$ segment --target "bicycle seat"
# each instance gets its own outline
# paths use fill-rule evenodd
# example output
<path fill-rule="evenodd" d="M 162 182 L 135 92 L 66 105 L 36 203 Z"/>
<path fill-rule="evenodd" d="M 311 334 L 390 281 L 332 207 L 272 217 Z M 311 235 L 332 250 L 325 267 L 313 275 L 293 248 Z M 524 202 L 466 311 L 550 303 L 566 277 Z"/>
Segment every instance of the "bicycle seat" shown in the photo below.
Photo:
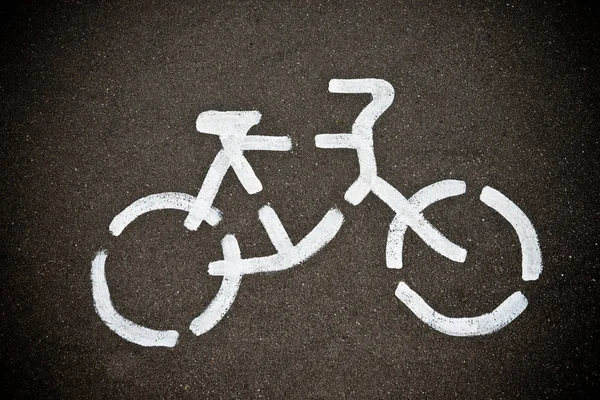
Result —
<path fill-rule="evenodd" d="M 261 118 L 261 113 L 257 111 L 218 111 L 213 110 L 200 113 L 196 121 L 196 128 L 198 132 L 216 135 L 222 137 L 244 137 L 251 127 L 258 124 Z"/>

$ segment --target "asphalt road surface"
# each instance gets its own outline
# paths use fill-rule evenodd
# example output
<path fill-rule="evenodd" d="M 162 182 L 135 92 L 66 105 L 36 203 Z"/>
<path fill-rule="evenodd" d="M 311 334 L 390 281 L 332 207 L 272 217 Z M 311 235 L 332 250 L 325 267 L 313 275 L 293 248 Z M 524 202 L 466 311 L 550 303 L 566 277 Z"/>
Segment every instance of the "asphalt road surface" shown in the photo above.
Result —
<path fill-rule="evenodd" d="M 14 398 L 224 398 L 353 398 L 489 398 L 494 399 L 587 398 L 598 385 L 599 215 L 599 9 L 572 2 L 533 2 L 305 1 L 219 1 L 195 2 L 52 2 L 3 6 L 0 57 L 2 206 L 0 212 L 0 291 L 2 392 Z M 465 263 L 453 262 L 434 251 L 410 228 L 405 236 L 402 269 L 386 269 L 386 240 L 394 212 L 373 193 L 355 207 L 343 195 L 359 174 L 356 151 L 316 148 L 316 134 L 350 132 L 354 120 L 370 100 L 369 95 L 329 93 L 330 79 L 375 78 L 387 80 L 395 89 L 395 101 L 374 125 L 374 145 L 379 175 L 407 197 L 438 180 L 464 180 L 467 193 L 437 202 L 424 211 L 425 218 L 448 238 L 468 250 Z M 258 110 L 263 120 L 249 131 L 251 135 L 290 136 L 292 152 L 245 152 L 264 189 L 250 196 L 232 171 L 228 172 L 213 204 L 224 213 L 220 224 L 189 231 L 183 226 L 186 211 L 164 210 L 141 215 L 117 238 L 108 231 L 114 217 L 136 200 L 153 193 L 182 192 L 195 196 L 221 145 L 217 137 L 196 132 L 196 116 L 207 110 Z M 295 245 L 335 206 L 346 218 L 334 240 L 305 262 L 286 271 L 245 275 L 232 308 L 211 331 L 196 337 L 188 327 L 216 295 L 223 278 L 207 274 L 209 262 L 222 259 L 221 238 L 234 233 L 244 258 L 270 255 L 275 251 L 257 215 L 266 203 L 272 206 Z M 437 332 L 418 318 L 394 295 L 398 282 L 405 282 L 439 313 L 452 317 L 470 317 L 488 313 L 517 290 L 530 301 L 524 312 L 504 328 L 486 336 L 456 337 Z M 158 330 L 176 330 L 181 334 L 175 347 L 145 347 L 129 342 L 110 329 L 95 311 L 91 279 L 92 259 L 99 250 L 107 250 L 106 277 L 115 309 L 128 320 Z M 501 191 L 525 213 L 537 231 L 544 267 L 538 280 L 521 280 L 521 244 L 509 222 L 478 199 L 485 185 Z"/>

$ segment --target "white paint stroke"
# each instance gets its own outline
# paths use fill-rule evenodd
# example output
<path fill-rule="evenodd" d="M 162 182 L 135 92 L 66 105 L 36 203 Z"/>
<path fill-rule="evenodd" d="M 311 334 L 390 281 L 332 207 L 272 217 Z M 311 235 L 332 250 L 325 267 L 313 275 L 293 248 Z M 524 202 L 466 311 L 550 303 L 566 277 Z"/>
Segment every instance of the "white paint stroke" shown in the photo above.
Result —
<path fill-rule="evenodd" d="M 197 132 L 215 135 L 221 138 L 233 138 L 242 139 L 251 128 L 259 123 L 262 117 L 260 111 L 225 111 L 209 110 L 199 114 L 196 120 L 196 128 Z"/>
<path fill-rule="evenodd" d="M 480 196 L 480 200 L 503 216 L 512 225 L 518 236 L 522 250 L 522 279 L 526 281 L 537 280 L 542 271 L 542 261 L 541 252 L 536 232 L 531 222 L 522 210 L 515 204 L 500 192 L 488 186 L 484 187 Z"/>
<path fill-rule="evenodd" d="M 97 253 L 92 262 L 91 276 L 93 297 L 95 309 L 103 322 L 113 331 L 126 340 L 139 345 L 149 347 L 155 346 L 172 347 L 176 345 L 179 335 L 178 331 L 170 330 L 155 330 L 141 326 L 123 317 L 117 312 L 112 303 L 108 286 L 105 275 L 105 264 L 107 256 L 106 250 L 102 250 Z"/>
<path fill-rule="evenodd" d="M 262 185 L 243 153 L 246 150 L 287 151 L 291 149 L 291 141 L 290 137 L 246 136 L 251 127 L 259 123 L 261 118 L 260 111 L 217 111 L 211 110 L 199 114 L 196 123 L 196 129 L 200 132 L 219 136 L 223 149 L 217 155 L 209 168 L 198 195 L 191 207 L 183 225 L 190 230 L 196 230 L 204 220 L 208 221 L 210 210 L 223 179 L 229 167 L 233 169 L 242 185 L 249 194 L 254 194 L 262 190 Z"/>
<path fill-rule="evenodd" d="M 303 262 L 327 244 L 338 232 L 343 222 L 343 215 L 336 209 L 330 210 L 313 230 L 301 240 L 297 246 L 293 246 L 286 231 L 274 210 L 268 205 L 259 209 L 259 218 L 278 253 L 270 256 L 242 259 L 238 243 L 234 235 L 227 235 L 222 239 L 223 255 L 223 260 L 209 263 L 209 274 L 215 276 L 223 276 L 223 281 L 218 293 L 203 313 L 193 320 L 189 329 L 196 335 L 200 335 L 209 331 L 226 315 L 237 295 L 243 275 L 261 272 L 271 272 L 285 270 Z"/>
<path fill-rule="evenodd" d="M 125 228 L 128 225 L 134 220 L 141 215 L 149 212 L 164 209 L 168 209 L 181 210 L 187 212 L 196 198 L 186 193 L 174 192 L 165 192 L 144 197 L 137 200 L 116 216 L 113 219 L 109 227 L 110 232 L 115 236 L 119 236 Z M 222 213 L 214 207 L 210 207 L 205 220 L 212 226 L 218 225 L 222 217 Z"/>
<path fill-rule="evenodd" d="M 405 282 L 400 282 L 396 290 L 395 295 L 420 319 L 430 327 L 440 332 L 453 336 L 477 336 L 489 334 L 497 331 L 509 324 L 523 312 L 528 304 L 526 297 L 520 292 L 515 292 L 510 296 L 494 310 L 490 313 L 481 315 L 476 317 L 454 318 L 445 316 L 437 312 L 432 308 L 414 291 Z"/>
<path fill-rule="evenodd" d="M 237 295 L 241 282 L 242 274 L 238 272 L 240 268 L 238 266 L 241 260 L 240 250 L 237 241 L 233 235 L 227 235 L 222 239 L 222 244 L 224 259 L 229 265 L 234 267 L 224 273 L 221 286 L 216 296 L 202 314 L 201 314 L 192 321 L 189 328 L 194 334 L 198 336 L 207 332 L 211 329 L 226 315 Z"/>
<path fill-rule="evenodd" d="M 331 79 L 329 83 L 329 90 L 331 93 L 350 94 L 371 94 L 373 99 L 361 112 L 353 124 L 352 131 L 358 135 L 372 138 L 372 129 L 376 121 L 387 109 L 393 103 L 395 92 L 393 86 L 388 82 L 382 79 L 366 78 L 368 79 Z"/>
<path fill-rule="evenodd" d="M 263 187 L 260 181 L 246 158 L 242 156 L 242 151 L 232 152 L 227 152 L 229 157 L 231 167 L 232 167 L 244 189 L 250 194 L 254 194 L 262 191 Z"/>
<path fill-rule="evenodd" d="M 293 251 L 293 245 L 286 231 L 276 213 L 270 206 L 264 206 L 259 211 L 259 218 L 267 233 L 273 245 L 278 253 L 287 253 Z"/>
<path fill-rule="evenodd" d="M 458 262 L 464 262 L 466 258 L 466 250 L 452 242 L 444 236 L 426 220 L 417 206 L 412 204 L 396 189 L 384 180 L 378 177 L 372 188 L 373 192 L 392 209 L 396 212 L 395 219 L 399 219 L 412 228 L 426 244 L 439 253 L 453 261 Z"/>
<path fill-rule="evenodd" d="M 412 204 L 397 190 L 377 175 L 376 163 L 373 142 L 373 127 L 376 121 L 392 103 L 394 98 L 394 90 L 391 84 L 384 80 L 378 79 L 331 79 L 329 85 L 329 91 L 335 93 L 368 93 L 372 94 L 372 100 L 361 112 L 352 126 L 352 134 L 322 134 L 315 137 L 316 146 L 322 148 L 351 148 L 357 151 L 359 166 L 359 176 L 345 193 L 345 200 L 354 205 L 358 205 L 371 191 L 396 212 L 397 218 L 403 220 L 409 226 L 433 249 L 444 256 L 456 262 L 463 262 L 466 258 L 466 250 L 450 241 L 428 222 L 417 208 Z"/>
<path fill-rule="evenodd" d="M 297 245 L 293 246 L 285 230 L 273 209 L 269 206 L 264 206 L 259 212 L 260 219 L 278 253 L 269 256 L 250 258 L 233 262 L 226 260 L 217 261 L 209 263 L 209 275 L 224 276 L 234 270 L 243 275 L 256 273 L 282 271 L 293 267 L 303 262 L 313 255 L 333 239 L 341 227 L 344 219 L 340 211 L 334 208 L 328 211 L 319 223 Z"/>
<path fill-rule="evenodd" d="M 184 226 L 190 230 L 197 230 L 202 221 L 206 220 L 209 211 L 213 203 L 221 183 L 229 166 L 229 160 L 222 149 L 217 154 L 206 175 L 198 195 L 190 206 L 188 215 L 184 221 Z"/>
<path fill-rule="evenodd" d="M 290 151 L 292 148 L 292 140 L 288 137 L 278 137 L 255 135 L 250 135 L 245 138 L 242 144 L 242 150 L 261 151 Z"/>
<path fill-rule="evenodd" d="M 392 103 L 394 98 L 394 89 L 390 83 L 381 79 L 332 79 L 329 83 L 329 92 L 334 93 L 345 93 L 356 94 L 367 93 L 372 95 L 372 100 L 361 112 L 354 123 L 350 134 L 322 134 L 315 137 L 316 146 L 320 148 L 351 148 L 357 151 L 359 166 L 359 176 L 357 180 L 347 191 L 345 195 L 345 200 L 354 205 L 358 205 L 368 194 L 373 183 L 377 177 L 377 170 L 373 142 L 373 127 L 376 121 Z"/>
<path fill-rule="evenodd" d="M 352 134 L 343 133 L 341 134 L 320 134 L 314 137 L 317 148 L 332 149 L 356 149 L 361 143 L 361 139 L 356 136 Z"/>
<path fill-rule="evenodd" d="M 407 200 L 416 211 L 422 213 L 427 207 L 436 202 L 446 198 L 460 195 L 465 193 L 466 189 L 466 185 L 464 181 L 454 180 L 444 180 L 429 185 L 421 189 Z M 408 225 L 406 219 L 400 214 L 396 214 L 389 226 L 386 249 L 386 264 L 388 268 L 399 269 L 403 267 L 402 255 L 404 238 Z"/>

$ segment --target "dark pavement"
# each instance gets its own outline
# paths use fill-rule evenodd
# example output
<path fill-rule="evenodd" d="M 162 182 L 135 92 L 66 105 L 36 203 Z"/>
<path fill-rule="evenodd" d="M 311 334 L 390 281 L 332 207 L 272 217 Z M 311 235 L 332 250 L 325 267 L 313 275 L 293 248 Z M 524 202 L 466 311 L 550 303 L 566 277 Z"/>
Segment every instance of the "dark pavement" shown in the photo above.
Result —
<path fill-rule="evenodd" d="M 147 2 L 95 2 L 94 6 L 70 1 L 39 5 L 28 2 L 3 9 L 0 73 L 2 207 L 0 211 L 0 286 L 2 391 L 15 398 L 301 398 L 490 398 L 495 399 L 588 398 L 599 380 L 598 344 L 599 290 L 598 202 L 600 102 L 598 9 L 571 2 L 502 2 L 332 1 L 269 2 L 265 1 Z M 465 264 L 457 264 L 433 252 L 412 230 L 406 235 L 403 270 L 386 269 L 386 237 L 394 213 L 373 194 L 355 207 L 344 201 L 344 192 L 359 174 L 355 151 L 316 149 L 314 135 L 347 131 L 370 97 L 328 93 L 331 78 L 382 78 L 395 86 L 395 101 L 375 125 L 375 148 L 380 175 L 407 196 L 440 179 L 464 179 L 468 193 L 430 206 L 424 214 L 440 231 L 469 251 Z M 249 134 L 290 135 L 294 144 L 292 153 L 250 152 L 246 154 L 265 190 L 249 196 L 231 171 L 227 174 L 215 203 L 225 216 L 215 229 L 205 224 L 195 233 L 183 228 L 184 211 L 159 211 L 140 217 L 117 238 L 107 231 L 112 218 L 134 201 L 149 194 L 172 191 L 196 194 L 220 145 L 217 137 L 196 133 L 194 121 L 201 111 L 212 110 L 259 110 L 264 118 Z M 258 219 L 258 209 L 269 202 L 296 244 L 333 206 L 339 207 L 347 220 L 333 241 L 305 263 L 285 272 L 245 276 L 233 308 L 215 328 L 197 338 L 187 327 L 217 293 L 221 278 L 207 275 L 208 263 L 222 258 L 220 240 L 227 232 L 236 234 L 244 258 L 272 254 L 274 250 Z M 450 316 L 471 316 L 489 312 L 517 289 L 526 294 L 530 305 L 515 321 L 495 334 L 472 338 L 450 337 L 427 327 L 393 295 L 399 281 L 406 281 L 440 312 Z M 107 276 L 114 304 L 123 315 L 144 326 L 180 331 L 179 343 L 174 348 L 145 348 L 125 341 L 104 324 L 94 310 L 90 273 L 92 257 L 101 249 L 108 249 Z M 500 190 L 525 212 L 538 232 L 545 269 L 537 281 L 521 281 L 519 240 L 508 222 L 478 200 L 486 184 Z"/>

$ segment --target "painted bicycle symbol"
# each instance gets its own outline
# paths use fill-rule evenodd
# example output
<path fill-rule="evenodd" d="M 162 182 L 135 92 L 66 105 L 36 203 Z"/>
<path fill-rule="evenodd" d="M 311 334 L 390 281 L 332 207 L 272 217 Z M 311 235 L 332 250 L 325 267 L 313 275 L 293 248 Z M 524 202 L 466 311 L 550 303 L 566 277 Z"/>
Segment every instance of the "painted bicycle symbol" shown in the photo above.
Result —
<path fill-rule="evenodd" d="M 358 154 L 359 176 L 345 193 L 345 200 L 357 207 L 370 192 L 374 194 L 394 211 L 395 215 L 389 226 L 386 249 L 386 266 L 395 269 L 402 268 L 403 237 L 409 226 L 429 247 L 454 262 L 465 262 L 467 250 L 450 241 L 425 219 L 422 212 L 432 203 L 467 192 L 465 182 L 457 180 L 443 180 L 423 188 L 408 199 L 378 175 L 373 144 L 373 127 L 376 121 L 394 101 L 394 89 L 387 81 L 379 79 L 331 79 L 328 90 L 333 93 L 371 94 L 372 100 L 361 112 L 353 124 L 351 133 L 317 135 L 314 140 L 317 147 L 327 149 L 354 149 Z M 260 122 L 261 114 L 257 111 L 206 111 L 198 115 L 195 128 L 200 132 L 219 136 L 223 148 L 216 156 L 207 173 L 197 197 L 176 191 L 150 195 L 137 200 L 113 218 L 109 228 L 113 235 L 119 236 L 127 226 L 142 214 L 163 209 L 180 210 L 187 213 L 184 224 L 187 229 L 196 231 L 203 222 L 215 227 L 222 218 L 222 213 L 212 205 L 227 170 L 232 168 L 246 191 L 251 195 L 262 190 L 262 185 L 245 156 L 244 151 L 289 151 L 293 145 L 289 137 L 247 135 L 248 131 Z M 330 242 L 340 230 L 344 220 L 342 213 L 336 207 L 329 210 L 317 225 L 298 243 L 294 246 L 273 208 L 266 204 L 259 211 L 259 218 L 275 249 L 275 253 L 269 256 L 243 259 L 236 238 L 228 233 L 222 240 L 223 259 L 209 263 L 208 274 L 222 277 L 221 287 L 215 297 L 203 312 L 191 322 L 189 328 L 196 335 L 204 334 L 215 326 L 227 313 L 235 299 L 244 275 L 285 270 L 301 264 Z M 520 291 L 515 292 L 490 313 L 474 317 L 454 318 L 440 314 L 404 282 L 400 282 L 394 294 L 421 320 L 435 330 L 452 336 L 475 336 L 489 334 L 506 326 L 521 314 L 529 302 Z M 155 330 L 138 325 L 119 314 L 112 303 L 105 275 L 106 250 L 102 250 L 93 258 L 91 275 L 94 303 L 97 312 L 105 324 L 124 339 L 143 346 L 175 346 L 180 333 L 173 330 Z M 522 250 L 522 280 L 537 280 L 542 270 L 541 252 L 533 225 L 521 209 L 496 189 L 486 187 L 481 191 L 480 200 L 503 216 L 515 228 Z"/>

